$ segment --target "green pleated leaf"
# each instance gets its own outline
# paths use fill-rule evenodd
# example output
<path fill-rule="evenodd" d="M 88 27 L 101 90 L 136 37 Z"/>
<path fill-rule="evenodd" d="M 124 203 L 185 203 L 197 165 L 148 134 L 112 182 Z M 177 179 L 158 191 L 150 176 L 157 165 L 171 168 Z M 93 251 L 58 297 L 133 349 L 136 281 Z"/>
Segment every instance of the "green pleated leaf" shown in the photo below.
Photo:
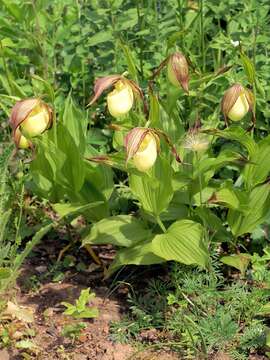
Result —
<path fill-rule="evenodd" d="M 246 166 L 243 174 L 246 184 L 248 188 L 252 188 L 257 185 L 265 181 L 269 175 L 270 171 L 270 136 L 268 136 L 258 143 L 258 148 L 256 152 L 250 157 L 250 162 Z"/>
<path fill-rule="evenodd" d="M 80 110 L 79 106 L 74 104 L 70 94 L 69 94 L 65 102 L 65 106 L 62 120 L 65 127 L 69 132 L 73 139 L 81 154 L 83 155 L 85 150 L 85 133 L 88 122 L 86 113 Z"/>
<path fill-rule="evenodd" d="M 158 256 L 168 260 L 174 260 L 188 265 L 193 264 L 197 264 L 204 267 L 207 265 L 209 256 L 206 248 L 203 242 L 203 228 L 200 224 L 190 220 L 181 220 L 172 224 L 169 228 L 166 233 L 155 236 L 152 242 L 152 251 Z"/>
<path fill-rule="evenodd" d="M 266 217 L 269 212 L 270 202 L 270 185 L 268 183 L 257 187 L 252 190 L 248 198 L 249 210 L 243 214 L 239 211 L 231 209 L 229 210 L 227 220 L 231 228 L 232 232 L 236 237 L 251 232 L 259 225 L 264 221 Z"/>
<path fill-rule="evenodd" d="M 215 172 L 226 165 L 230 163 L 238 163 L 238 162 L 243 160 L 243 157 L 235 152 L 227 150 L 223 150 L 216 158 L 210 158 L 208 157 L 200 160 L 200 162 L 196 166 L 193 173 L 193 178 L 194 178 L 198 177 L 201 173 L 203 175 L 207 172 L 212 170 L 212 172 L 213 176 Z"/>
<path fill-rule="evenodd" d="M 0 281 L 4 279 L 5 279 L 9 278 L 11 274 L 11 270 L 7 268 L 0 267 Z"/>
<path fill-rule="evenodd" d="M 90 209 L 97 206 L 102 204 L 104 202 L 100 201 L 98 201 L 96 202 L 84 205 L 78 204 L 64 203 L 60 203 L 52 204 L 53 209 L 62 217 L 68 216 L 71 215 L 81 214 Z"/>
<path fill-rule="evenodd" d="M 249 207 L 248 208 L 248 203 L 246 194 L 245 193 L 235 189 L 226 187 L 214 192 L 208 202 L 212 204 L 219 204 L 229 208 L 234 209 L 240 211 L 247 211 Z"/>
<path fill-rule="evenodd" d="M 255 68 L 253 62 L 243 53 L 240 54 L 241 61 L 245 71 L 247 77 L 250 83 L 253 84 L 255 81 Z"/>
<path fill-rule="evenodd" d="M 42 227 L 33 237 L 30 241 L 28 241 L 23 251 L 18 255 L 17 256 L 14 262 L 14 269 L 13 267 L 14 272 L 18 270 L 21 266 L 26 257 L 29 256 L 30 253 L 33 249 L 42 239 L 53 227 L 53 223 L 51 222 Z"/>
<path fill-rule="evenodd" d="M 118 251 L 116 256 L 113 262 L 109 268 L 107 275 L 107 277 L 124 265 L 147 265 L 158 264 L 166 261 L 164 259 L 154 254 L 151 241 L 147 242 L 142 242 L 132 247 Z"/>
<path fill-rule="evenodd" d="M 160 109 L 158 99 L 156 95 L 151 92 L 150 91 L 149 96 L 150 107 L 149 116 L 150 125 L 152 128 L 160 126 L 159 125 L 160 113 Z"/>
<path fill-rule="evenodd" d="M 173 172 L 172 168 L 168 161 L 165 159 L 158 157 L 157 161 L 151 170 L 147 173 L 140 173 L 139 175 L 131 174 L 129 178 L 129 182 L 131 190 L 135 196 L 139 200 L 141 205 L 145 211 L 149 212 L 155 216 L 158 216 L 161 212 L 166 210 L 173 196 L 172 180 Z"/>
<path fill-rule="evenodd" d="M 129 247 L 140 241 L 147 240 L 151 235 L 151 231 L 145 228 L 141 222 L 132 216 L 128 215 L 119 215 L 117 216 L 113 216 L 102 220 L 94 224 L 89 233 L 83 238 L 82 245 L 89 244 L 113 244 L 113 245 Z"/>
<path fill-rule="evenodd" d="M 95 46 L 111 40 L 113 39 L 111 31 L 105 31 L 103 30 L 90 37 L 89 37 L 87 45 L 90 46 Z"/>
<path fill-rule="evenodd" d="M 229 126 L 231 127 L 224 130 L 215 129 L 211 129 L 207 130 L 204 132 L 220 137 L 227 139 L 231 141 L 236 141 L 243 145 L 247 150 L 249 154 L 249 155 L 253 155 L 256 151 L 258 147 L 257 145 L 250 135 L 243 128 L 236 126 Z"/>
<path fill-rule="evenodd" d="M 124 44 L 120 42 L 119 44 L 123 51 L 125 56 L 128 67 L 129 74 L 130 74 L 132 79 L 137 82 L 138 82 L 138 78 L 137 76 L 138 74 L 134 57 L 131 50 L 128 45 Z"/>
<path fill-rule="evenodd" d="M 236 254 L 228 256 L 225 256 L 220 259 L 224 264 L 231 266 L 237 269 L 243 274 L 244 274 L 251 260 L 251 256 L 252 255 L 243 253 L 241 254 Z"/>

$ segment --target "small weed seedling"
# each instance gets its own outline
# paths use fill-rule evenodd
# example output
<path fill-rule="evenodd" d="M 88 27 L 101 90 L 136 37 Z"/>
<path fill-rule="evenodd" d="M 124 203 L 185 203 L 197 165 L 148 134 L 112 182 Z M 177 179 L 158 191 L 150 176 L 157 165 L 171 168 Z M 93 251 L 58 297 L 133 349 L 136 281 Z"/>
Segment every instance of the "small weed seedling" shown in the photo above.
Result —
<path fill-rule="evenodd" d="M 95 298 L 95 294 L 91 292 L 90 291 L 90 288 L 89 288 L 82 290 L 79 297 L 76 301 L 75 305 L 65 302 L 60 303 L 66 307 L 66 309 L 64 312 L 65 315 L 67 315 L 71 316 L 76 319 L 87 318 L 94 318 L 98 316 L 99 314 L 98 309 L 94 307 L 90 307 L 89 308 L 88 303 Z"/>
<path fill-rule="evenodd" d="M 79 323 L 69 324 L 68 324 L 63 327 L 61 334 L 63 336 L 71 339 L 73 344 L 80 336 L 82 330 L 86 328 L 86 324 L 82 322 Z"/>

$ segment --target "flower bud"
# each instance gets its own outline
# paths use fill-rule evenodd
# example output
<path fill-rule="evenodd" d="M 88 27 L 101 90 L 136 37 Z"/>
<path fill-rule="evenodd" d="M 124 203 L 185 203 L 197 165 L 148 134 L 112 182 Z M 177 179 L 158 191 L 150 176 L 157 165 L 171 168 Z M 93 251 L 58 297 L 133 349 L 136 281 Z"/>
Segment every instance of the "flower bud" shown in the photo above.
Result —
<path fill-rule="evenodd" d="M 167 71 L 168 78 L 172 85 L 179 87 L 179 84 L 183 89 L 187 94 L 189 90 L 188 86 L 189 78 L 189 72 L 188 63 L 186 57 L 180 52 L 176 52 L 170 56 L 168 60 Z"/>
<path fill-rule="evenodd" d="M 132 158 L 135 166 L 139 171 L 144 172 L 148 171 L 154 164 L 157 158 L 157 154 L 159 149 L 159 138 L 157 134 L 151 129 L 145 128 L 133 128 L 127 135 L 125 139 L 125 143 L 127 154 L 127 161 Z"/>
<path fill-rule="evenodd" d="M 249 111 L 253 111 L 253 95 L 250 90 L 246 89 L 240 84 L 236 83 L 227 90 L 224 95 L 222 101 L 221 108 L 222 106 L 222 111 L 225 117 L 225 121 L 228 118 L 233 121 L 240 121 Z"/>
<path fill-rule="evenodd" d="M 116 118 L 120 117 L 128 113 L 132 107 L 134 99 L 133 92 L 131 87 L 128 83 L 121 80 L 120 80 L 115 83 L 113 91 L 109 93 L 107 97 L 107 101 L 108 109 L 111 115 Z"/>
<path fill-rule="evenodd" d="M 13 129 L 14 139 L 18 128 L 22 134 L 27 138 L 34 137 L 41 134 L 52 126 L 53 119 L 52 112 L 51 108 L 47 104 L 43 103 L 40 99 L 34 98 L 20 101 L 16 103 L 11 112 L 10 123 Z"/>

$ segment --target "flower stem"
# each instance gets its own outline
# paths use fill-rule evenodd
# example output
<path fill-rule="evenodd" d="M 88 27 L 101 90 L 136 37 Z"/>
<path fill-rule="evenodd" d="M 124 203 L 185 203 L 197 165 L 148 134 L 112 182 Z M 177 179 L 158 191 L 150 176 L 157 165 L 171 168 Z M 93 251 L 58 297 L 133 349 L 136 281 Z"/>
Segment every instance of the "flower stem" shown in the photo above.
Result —
<path fill-rule="evenodd" d="M 4 48 L 1 39 L 0 42 L 1 56 L 3 61 L 3 65 L 5 72 L 8 84 L 11 92 L 13 91 L 13 85 L 11 80 L 10 75 L 7 64 L 4 52 Z M 12 95 L 12 94 L 13 93 L 9 94 Z"/>
<path fill-rule="evenodd" d="M 166 228 L 163 223 L 162 220 L 161 221 L 159 214 L 156 218 L 156 220 L 158 224 L 164 233 L 166 233 L 167 229 L 166 231 Z"/>
<path fill-rule="evenodd" d="M 200 18 L 200 47 L 202 58 L 202 70 L 204 73 L 205 69 L 206 57 L 205 50 L 204 35 L 204 31 L 203 6 L 203 0 L 199 0 Z"/>
<path fill-rule="evenodd" d="M 198 177 L 199 183 L 200 199 L 200 206 L 204 205 L 203 204 L 202 197 L 202 180 L 200 171 Z M 195 152 L 196 164 L 199 164 L 199 159 L 198 152 Z"/>

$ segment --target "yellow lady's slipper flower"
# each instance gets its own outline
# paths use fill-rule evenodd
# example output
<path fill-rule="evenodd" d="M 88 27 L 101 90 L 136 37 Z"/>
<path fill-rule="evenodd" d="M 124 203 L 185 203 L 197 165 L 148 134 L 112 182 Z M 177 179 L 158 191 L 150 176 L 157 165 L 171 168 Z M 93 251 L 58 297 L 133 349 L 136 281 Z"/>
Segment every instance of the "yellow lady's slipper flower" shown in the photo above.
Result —
<path fill-rule="evenodd" d="M 10 124 L 13 130 L 13 136 L 15 143 L 17 147 L 24 148 L 33 146 L 29 139 L 36 136 L 41 134 L 52 126 L 53 120 L 53 116 L 51 108 L 46 104 L 37 98 L 30 98 L 28 99 L 22 100 L 16 103 L 12 109 L 10 119 Z M 28 141 L 29 146 L 26 145 Z"/>
<path fill-rule="evenodd" d="M 221 107 L 226 121 L 227 117 L 232 121 L 238 121 L 242 120 L 249 111 L 253 112 L 253 105 L 254 101 L 252 92 L 245 88 L 240 84 L 236 83 L 229 88 L 225 93 L 223 97 Z"/>
<path fill-rule="evenodd" d="M 129 132 L 125 138 L 125 144 L 127 155 L 127 162 L 132 159 L 135 166 L 139 171 L 145 172 L 149 170 L 154 164 L 157 158 L 160 143 L 159 139 L 159 135 L 153 129 L 136 127 Z"/>
<path fill-rule="evenodd" d="M 111 115 L 116 118 L 120 117 L 128 113 L 132 107 L 133 106 L 134 98 L 133 91 L 131 87 L 128 83 L 121 80 L 120 80 L 115 83 L 113 91 L 109 93 L 107 97 L 107 101 L 108 109 Z"/>
<path fill-rule="evenodd" d="M 139 148 L 133 157 L 133 162 L 136 168 L 140 171 L 145 172 L 149 170 L 154 164 L 157 158 L 157 144 L 155 136 L 150 133 L 148 133 L 143 140 L 140 145 Z"/>
<path fill-rule="evenodd" d="M 37 136 L 43 133 L 50 125 L 50 121 L 51 114 L 48 110 L 48 106 L 42 103 L 41 103 L 34 107 L 34 108 L 21 124 L 20 128 L 23 134 L 30 138 L 33 137 Z"/>
<path fill-rule="evenodd" d="M 249 104 L 246 97 L 244 93 L 240 95 L 239 96 L 235 103 L 231 109 L 228 113 L 228 118 L 233 121 L 239 121 L 248 113 L 249 109 Z"/>

